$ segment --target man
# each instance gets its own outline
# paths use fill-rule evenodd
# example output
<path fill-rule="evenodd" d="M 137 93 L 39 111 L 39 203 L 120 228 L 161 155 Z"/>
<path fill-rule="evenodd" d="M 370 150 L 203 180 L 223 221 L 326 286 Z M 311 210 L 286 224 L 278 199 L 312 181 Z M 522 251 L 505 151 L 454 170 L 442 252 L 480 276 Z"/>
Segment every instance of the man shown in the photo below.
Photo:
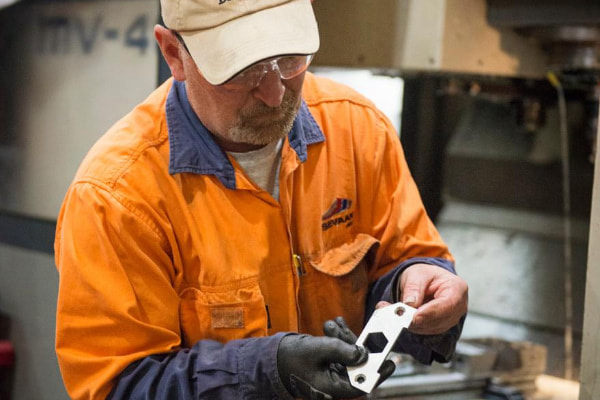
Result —
<path fill-rule="evenodd" d="M 162 12 L 166 27 L 155 26 L 155 37 L 174 78 L 166 82 L 101 138 L 84 160 L 66 196 L 57 224 L 56 261 L 60 273 L 56 349 L 66 388 L 73 399 L 143 399 L 350 398 L 363 393 L 349 385 L 345 367 L 363 363 L 368 355 L 352 343 L 375 307 L 400 300 L 419 308 L 409 332 L 395 346 L 425 363 L 448 360 L 453 351 L 467 307 L 467 285 L 454 274 L 452 258 L 424 210 L 392 125 L 371 103 L 349 89 L 305 72 L 320 43 L 310 0 L 162 0 Z M 384 378 L 391 374 L 394 365 L 386 362 L 381 372 Z"/>

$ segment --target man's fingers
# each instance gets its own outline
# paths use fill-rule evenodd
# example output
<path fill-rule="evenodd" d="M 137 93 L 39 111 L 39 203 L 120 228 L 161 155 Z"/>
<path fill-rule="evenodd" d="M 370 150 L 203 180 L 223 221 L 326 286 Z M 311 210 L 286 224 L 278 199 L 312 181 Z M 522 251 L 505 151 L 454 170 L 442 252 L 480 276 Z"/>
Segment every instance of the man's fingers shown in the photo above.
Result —
<path fill-rule="evenodd" d="M 329 320 L 324 323 L 323 330 L 326 336 L 335 338 L 339 338 L 339 337 L 341 330 L 337 323 L 333 320 Z"/>
<path fill-rule="evenodd" d="M 375 309 L 378 309 L 391 305 L 391 303 L 384 301 L 380 301 L 376 304 Z"/>
<path fill-rule="evenodd" d="M 422 306 L 414 317 L 410 329 L 412 332 L 420 334 L 440 334 L 445 332 L 457 324 L 466 311 L 451 302 L 446 298 L 439 298 L 431 301 Z"/>
<path fill-rule="evenodd" d="M 323 337 L 322 336 L 320 345 L 318 349 L 316 349 L 315 356 L 319 357 L 324 361 L 331 363 L 339 363 L 345 366 L 353 366 L 361 364 L 368 358 L 368 353 L 362 348 L 353 344 L 349 344 L 337 338 Z"/>
<path fill-rule="evenodd" d="M 423 304 L 424 295 L 424 291 L 423 287 L 419 281 L 410 281 L 405 284 L 401 289 L 402 297 L 401 301 L 405 304 L 410 306 L 416 308 Z"/>
<path fill-rule="evenodd" d="M 350 329 L 347 325 L 343 317 L 339 316 L 333 320 L 329 320 L 324 323 L 323 330 L 326 336 L 331 337 L 337 338 L 347 343 L 352 344 L 356 343 L 357 337 Z"/>
<path fill-rule="evenodd" d="M 430 271 L 429 266 L 423 266 L 420 264 L 415 264 L 406 269 L 401 276 L 400 288 L 401 294 L 401 300 L 403 303 L 415 308 L 419 307 L 423 304 L 426 290 L 434 276 Z"/>
<path fill-rule="evenodd" d="M 348 377 L 346 366 L 354 366 L 364 363 L 368 357 L 368 353 L 363 349 L 353 344 L 349 344 L 337 338 L 329 337 L 318 337 L 307 335 L 290 334 L 283 337 L 279 344 L 277 352 L 277 367 L 281 380 L 289 393 L 295 397 L 317 399 L 352 398 L 362 395 L 361 391 L 351 386 Z M 326 325 L 326 330 L 336 329 L 339 325 L 334 321 Z"/>
<path fill-rule="evenodd" d="M 466 314 L 468 306 L 468 286 L 463 280 L 453 275 L 450 280 L 444 280 L 434 295 L 434 299 L 421 306 L 412 322 L 411 331 L 416 333 L 435 334 L 444 332 L 459 322 L 462 316 Z"/>
<path fill-rule="evenodd" d="M 468 296 L 468 287 L 465 281 L 459 277 L 444 269 L 433 265 L 421 264 L 414 264 L 407 268 L 401 275 L 400 287 L 402 302 L 418 309 L 409 328 L 412 332 L 422 334 L 437 334 L 445 332 L 458 323 L 467 310 Z"/>
<path fill-rule="evenodd" d="M 347 343 L 352 344 L 356 343 L 357 339 L 358 339 L 356 335 L 354 333 L 348 326 L 345 321 L 343 317 L 339 316 L 334 319 L 340 330 L 339 334 L 340 334 L 339 338 Z"/>
<path fill-rule="evenodd" d="M 396 368 L 396 366 L 394 362 L 390 360 L 385 360 L 377 372 L 381 375 L 376 385 L 377 386 L 378 386 L 384 381 L 392 375 Z"/>

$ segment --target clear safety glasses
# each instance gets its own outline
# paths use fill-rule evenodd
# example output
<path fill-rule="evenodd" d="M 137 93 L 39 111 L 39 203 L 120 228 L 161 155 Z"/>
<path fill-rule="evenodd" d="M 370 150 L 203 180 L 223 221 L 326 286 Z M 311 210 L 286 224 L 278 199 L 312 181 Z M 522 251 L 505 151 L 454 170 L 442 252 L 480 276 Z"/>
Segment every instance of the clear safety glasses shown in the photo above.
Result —
<path fill-rule="evenodd" d="M 243 70 L 224 83 L 220 85 L 228 89 L 242 91 L 247 90 L 251 90 L 258 87 L 263 78 L 270 72 L 277 72 L 280 79 L 285 80 L 291 79 L 301 74 L 307 69 L 315 55 L 311 54 L 309 55 L 291 55 L 281 56 L 256 63 Z"/>
<path fill-rule="evenodd" d="M 271 72 L 277 72 L 280 79 L 287 80 L 298 76 L 306 70 L 312 61 L 314 54 L 307 55 L 286 55 L 273 58 L 253 64 L 235 75 L 227 81 L 219 85 L 230 90 L 239 91 L 248 91 L 257 87 L 265 76 Z M 188 53 L 190 54 L 189 50 L 178 31 L 172 31 Z"/>

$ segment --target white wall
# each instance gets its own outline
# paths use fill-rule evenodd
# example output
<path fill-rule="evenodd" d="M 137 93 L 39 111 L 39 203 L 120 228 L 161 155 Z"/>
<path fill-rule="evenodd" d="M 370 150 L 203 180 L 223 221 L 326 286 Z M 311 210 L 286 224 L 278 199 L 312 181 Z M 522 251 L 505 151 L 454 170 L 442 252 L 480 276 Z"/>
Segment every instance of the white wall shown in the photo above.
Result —
<path fill-rule="evenodd" d="M 6 134 L 12 139 L 0 140 L 0 179 L 4 185 L 0 193 L 0 210 L 55 220 L 65 192 L 82 158 L 94 142 L 115 122 L 150 93 L 157 83 L 158 59 L 152 28 L 158 20 L 158 0 L 117 0 L 111 1 L 76 1 L 17 4 L 1 11 L 0 19 L 10 40 L 10 54 L 3 54 L 1 64 L 8 68 L 11 76 L 8 89 L 9 121 Z"/>
<path fill-rule="evenodd" d="M 159 15 L 158 0 L 107 0 L 103 1 L 66 1 L 22 2 L 0 9 L 0 214 L 23 216 L 55 220 L 66 190 L 81 160 L 90 147 L 109 127 L 149 94 L 156 85 L 158 77 L 158 56 L 152 32 Z M 4 244 L 0 241 L 0 314 L 9 316 L 11 325 L 9 334 L 16 356 L 13 395 L 14 400 L 68 400 L 60 375 L 54 349 L 56 304 L 58 276 L 49 247 L 44 253 Z M 0 225 L 0 239 L 10 238 L 12 232 Z M 23 230 L 36 229 L 36 224 L 24 223 Z M 36 232 L 30 232 L 35 246 Z"/>
<path fill-rule="evenodd" d="M 600 366 L 598 360 L 600 360 L 600 315 L 599 311 L 600 305 L 600 151 L 596 151 L 594 185 L 588 255 L 588 267 L 586 283 L 586 297 L 585 302 L 581 381 L 580 400 L 593 400 L 600 399 Z M 597 139 L 600 140 L 600 127 Z"/>

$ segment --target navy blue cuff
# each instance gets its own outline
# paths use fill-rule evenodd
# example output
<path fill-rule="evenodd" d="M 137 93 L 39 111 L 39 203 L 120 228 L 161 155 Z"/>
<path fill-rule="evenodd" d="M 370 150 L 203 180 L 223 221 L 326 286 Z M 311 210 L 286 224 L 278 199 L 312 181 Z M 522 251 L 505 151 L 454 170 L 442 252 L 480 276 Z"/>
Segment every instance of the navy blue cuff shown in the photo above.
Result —
<path fill-rule="evenodd" d="M 277 352 L 279 344 L 282 338 L 291 333 L 279 333 L 268 337 L 249 339 L 243 339 L 244 343 L 239 349 L 238 366 L 238 372 L 240 379 L 240 389 L 243 394 L 242 399 L 260 399 L 264 398 L 283 399 L 293 400 L 293 397 L 286 390 L 279 376 L 277 365 Z"/>
<path fill-rule="evenodd" d="M 114 387 L 107 399 L 114 400 L 135 400 L 150 399 L 165 400 L 174 398 L 197 399 L 293 399 L 287 392 L 279 377 L 277 366 L 277 351 L 280 341 L 287 333 L 279 333 L 273 336 L 234 340 L 225 344 L 212 340 L 200 340 L 190 348 L 166 354 L 159 354 L 148 356 L 131 364 L 116 378 Z"/>

